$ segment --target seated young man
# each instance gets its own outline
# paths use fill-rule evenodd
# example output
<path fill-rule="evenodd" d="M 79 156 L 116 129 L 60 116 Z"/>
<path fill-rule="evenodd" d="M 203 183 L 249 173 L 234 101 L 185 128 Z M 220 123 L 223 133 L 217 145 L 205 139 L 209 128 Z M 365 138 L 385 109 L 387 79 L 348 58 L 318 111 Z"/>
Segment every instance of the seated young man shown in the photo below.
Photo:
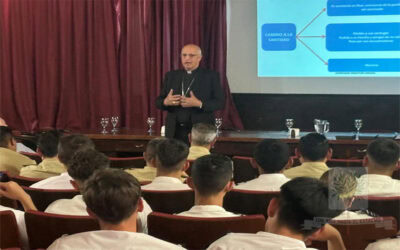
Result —
<path fill-rule="evenodd" d="M 21 154 L 16 151 L 16 145 L 17 143 L 12 133 L 11 128 L 4 126 L 0 126 L 0 171 L 7 171 L 10 176 L 16 176 L 20 174 L 20 170 L 25 166 L 30 165 L 36 165 L 35 161 Z"/>
<path fill-rule="evenodd" d="M 70 183 L 78 190 L 81 192 L 85 181 L 96 171 L 108 168 L 109 166 L 109 160 L 105 155 L 92 149 L 89 149 L 84 151 L 78 151 L 69 162 L 68 171 L 69 175 L 73 178 Z M 86 208 L 86 204 L 84 203 L 82 195 L 77 195 L 71 199 L 63 199 L 57 200 L 52 203 L 46 208 L 45 212 L 66 215 L 79 215 L 84 216 L 88 215 Z M 25 209 L 37 210 L 29 195 L 20 187 L 16 183 L 14 184 L 12 182 L 8 183 L 0 184 L 0 186 L 3 190 L 3 195 L 21 202 Z M 148 204 L 143 200 L 144 208 L 143 212 L 139 213 L 139 218 L 138 222 L 140 230 L 147 232 L 147 215 L 152 212 L 152 211 Z"/>
<path fill-rule="evenodd" d="M 300 166 L 294 167 L 284 171 L 283 174 L 288 178 L 292 179 L 296 177 L 309 177 L 319 179 L 323 173 L 329 170 L 328 166 L 326 165 L 326 161 L 331 158 L 332 154 L 332 150 L 329 146 L 328 141 L 325 136 L 317 133 L 310 133 L 305 136 L 301 137 L 298 147 L 295 152 L 298 157 L 301 164 Z"/>
<path fill-rule="evenodd" d="M 367 174 L 362 175 L 359 179 L 356 194 L 357 195 L 396 196 L 400 195 L 400 180 L 392 179 L 391 177 L 395 169 L 400 166 L 399 158 L 400 154 L 400 147 L 398 143 L 393 140 L 380 138 L 373 141 L 368 145 L 366 156 L 364 158 L 364 164 L 367 168 Z"/>
<path fill-rule="evenodd" d="M 44 179 L 49 177 L 61 175 L 59 174 L 66 172 L 66 167 L 59 161 L 58 156 L 58 146 L 60 135 L 58 131 L 54 130 L 52 131 L 48 131 L 41 134 L 40 135 L 38 140 L 37 149 L 38 154 L 40 154 L 42 158 L 42 162 L 40 164 L 36 165 L 27 166 L 21 169 L 20 174 L 22 176 L 34 178 L 40 178 Z"/>
<path fill-rule="evenodd" d="M 213 124 L 198 123 L 194 124 L 189 135 L 189 139 L 190 145 L 189 151 L 188 160 L 195 160 L 200 157 L 206 155 L 210 154 L 210 150 L 216 141 L 216 128 Z"/>
<path fill-rule="evenodd" d="M 186 144 L 178 140 L 174 139 L 166 139 L 158 144 L 157 148 L 156 159 L 155 164 L 157 169 L 156 178 L 149 184 L 142 186 L 142 190 L 190 190 L 189 186 L 183 183 L 181 179 L 188 165 L 187 164 L 188 148 Z"/>
<path fill-rule="evenodd" d="M 340 250 L 345 249 L 345 247 L 339 232 L 330 225 L 325 225 L 329 220 L 342 212 L 343 206 L 342 202 L 334 190 L 329 190 L 327 186 L 318 180 L 312 178 L 300 177 L 292 180 L 282 185 L 279 198 L 273 198 L 268 206 L 268 218 L 266 223 L 265 230 L 256 234 L 242 233 L 231 233 L 215 241 L 208 249 L 267 249 L 271 250 L 284 249 L 306 249 L 305 241 L 310 239 L 315 240 L 328 241 L 328 249 Z"/>
<path fill-rule="evenodd" d="M 178 246 L 142 233 L 137 233 L 137 228 L 136 223 L 138 214 L 143 208 L 142 200 L 140 199 L 141 193 L 140 183 L 131 175 L 121 170 L 113 169 L 106 169 L 98 171 L 86 182 L 82 191 L 84 200 L 87 206 L 88 213 L 95 217 L 99 222 L 101 230 L 80 233 L 62 237 L 55 241 L 48 249 L 54 249 L 58 250 L 65 249 L 184 249 Z"/>
<path fill-rule="evenodd" d="M 261 191 L 280 191 L 280 187 L 285 183 L 290 180 L 285 176 L 281 173 L 288 168 L 293 164 L 290 158 L 290 153 L 289 146 L 285 143 L 272 139 L 265 139 L 256 145 L 254 153 L 254 159 L 251 160 L 251 164 L 258 169 L 259 174 L 260 174 L 258 178 L 243 183 L 239 183 L 234 189 L 244 190 Z"/>
<path fill-rule="evenodd" d="M 194 163 L 192 167 L 191 175 L 188 179 L 188 183 L 195 193 L 195 205 L 189 210 L 178 214 L 178 215 L 196 217 L 225 217 L 240 216 L 227 211 L 222 207 L 225 194 L 232 189 L 233 183 L 232 179 L 233 177 L 233 163 L 228 157 L 216 154 L 211 154 L 205 156 L 199 157 Z"/>
<path fill-rule="evenodd" d="M 143 154 L 144 159 L 146 163 L 146 165 L 143 169 L 139 168 L 130 169 L 124 170 L 128 173 L 132 175 L 136 178 L 137 178 L 139 182 L 152 181 L 155 179 L 156 175 L 156 168 L 155 164 L 156 152 L 158 144 L 163 141 L 167 139 L 163 137 L 159 137 L 161 138 L 156 138 L 151 140 L 147 143 L 146 150 Z"/>
<path fill-rule="evenodd" d="M 320 180 L 331 188 L 335 190 L 344 203 L 345 209 L 349 209 L 351 207 L 357 187 L 357 179 L 353 173 L 348 170 L 339 167 L 335 167 L 326 172 L 321 176 Z M 362 219 L 373 218 L 366 213 L 368 211 L 359 211 L 355 212 L 346 210 L 341 214 L 333 219 L 336 220 L 341 220 Z"/>
<path fill-rule="evenodd" d="M 71 160 L 73 156 L 76 152 L 81 151 L 88 149 L 96 149 L 93 143 L 87 136 L 78 134 L 74 134 L 61 137 L 59 141 L 58 148 L 58 158 L 60 162 L 64 164 L 64 166 L 68 168 L 69 161 Z M 62 189 L 74 189 L 74 187 L 71 183 L 72 178 L 67 172 L 62 173 L 62 174 L 45 179 L 31 185 L 30 187 L 36 188 L 47 189 L 55 189 L 53 190 Z"/>
<path fill-rule="evenodd" d="M 321 176 L 321 181 L 327 184 L 338 192 L 339 196 L 344 202 L 345 208 L 350 208 L 353 201 L 357 186 L 357 178 L 349 171 L 345 169 L 341 168 L 332 168 Z M 400 238 L 394 239 L 386 238 L 388 239 L 382 239 L 368 245 L 367 250 L 395 249 L 400 248 Z M 373 218 L 372 216 L 368 215 L 368 211 L 357 211 L 355 212 L 346 210 L 341 214 L 332 219 L 337 220 L 356 220 Z"/>

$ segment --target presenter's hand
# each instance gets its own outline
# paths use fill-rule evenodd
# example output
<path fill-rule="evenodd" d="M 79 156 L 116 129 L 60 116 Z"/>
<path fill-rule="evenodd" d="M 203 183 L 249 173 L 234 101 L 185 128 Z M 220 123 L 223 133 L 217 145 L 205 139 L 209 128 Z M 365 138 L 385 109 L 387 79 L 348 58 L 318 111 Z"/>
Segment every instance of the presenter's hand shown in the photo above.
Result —
<path fill-rule="evenodd" d="M 163 104 L 166 106 L 179 106 L 181 103 L 181 96 L 179 95 L 173 95 L 173 89 L 171 89 L 167 96 L 164 100 Z"/>
<path fill-rule="evenodd" d="M 186 108 L 189 107 L 200 107 L 202 106 L 202 102 L 194 95 L 193 91 L 190 91 L 190 97 L 182 97 L 181 100 L 181 106 Z"/>

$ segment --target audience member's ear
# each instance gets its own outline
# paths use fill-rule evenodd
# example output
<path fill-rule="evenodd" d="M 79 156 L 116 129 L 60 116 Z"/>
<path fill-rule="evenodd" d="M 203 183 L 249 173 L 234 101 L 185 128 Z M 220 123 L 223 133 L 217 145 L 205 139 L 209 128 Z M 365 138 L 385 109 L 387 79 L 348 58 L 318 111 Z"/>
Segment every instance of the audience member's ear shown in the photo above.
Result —
<path fill-rule="evenodd" d="M 293 166 L 293 162 L 294 162 L 292 157 L 289 157 L 288 161 L 284 167 L 281 172 L 283 172 L 285 170 L 289 169 Z"/>
<path fill-rule="evenodd" d="M 137 207 L 137 211 L 140 212 L 142 212 L 144 208 L 143 201 L 141 197 L 140 197 L 138 201 Z"/>
<path fill-rule="evenodd" d="M 42 157 L 43 159 L 43 154 L 39 148 L 37 148 L 36 151 L 36 153 Z"/>
<path fill-rule="evenodd" d="M 17 143 L 15 139 L 13 138 L 12 137 L 9 141 L 8 148 L 14 151 L 16 151 L 16 147 L 17 149 L 16 145 Z"/>
<path fill-rule="evenodd" d="M 369 159 L 367 155 L 365 155 L 363 159 L 362 164 L 364 167 L 367 167 L 369 162 Z"/>
<path fill-rule="evenodd" d="M 186 180 L 187 183 L 190 188 L 194 190 L 194 186 L 192 177 L 188 177 Z"/>
<path fill-rule="evenodd" d="M 299 150 L 297 149 L 299 148 L 295 148 L 295 155 L 298 159 L 301 164 L 302 162 L 303 159 L 301 154 Z"/>
<path fill-rule="evenodd" d="M 272 198 L 269 204 L 267 209 L 267 213 L 268 217 L 274 217 L 274 216 L 277 212 L 278 206 L 278 202 L 277 198 Z"/>
<path fill-rule="evenodd" d="M 253 168 L 258 169 L 259 167 L 259 166 L 255 159 L 253 158 L 254 157 L 250 158 L 250 163 Z"/>
<path fill-rule="evenodd" d="M 158 166 L 156 165 L 157 163 L 156 157 L 153 157 L 153 158 L 149 160 L 149 162 L 150 166 L 155 168 Z"/>
<path fill-rule="evenodd" d="M 329 160 L 332 158 L 333 153 L 333 149 L 331 148 L 329 148 L 326 156 L 326 159 Z"/>
<path fill-rule="evenodd" d="M 97 216 L 90 208 L 86 207 L 86 210 L 89 216 L 91 216 L 97 219 L 99 218 Z"/>
<path fill-rule="evenodd" d="M 73 186 L 76 191 L 79 191 L 79 187 L 78 183 L 74 180 L 70 180 L 71 185 Z"/>
<path fill-rule="evenodd" d="M 229 181 L 226 185 L 224 189 L 226 193 L 227 192 L 228 192 L 232 190 L 234 185 L 234 182 L 233 181 Z"/>
<path fill-rule="evenodd" d="M 185 160 L 185 162 L 182 168 L 182 171 L 186 171 L 190 166 L 190 162 L 187 160 Z"/>
<path fill-rule="evenodd" d="M 210 148 L 214 148 L 214 146 L 217 140 L 217 138 L 214 138 L 210 144 Z"/>
<path fill-rule="evenodd" d="M 192 143 L 191 134 L 191 133 L 188 134 L 188 139 L 190 145 Z"/>

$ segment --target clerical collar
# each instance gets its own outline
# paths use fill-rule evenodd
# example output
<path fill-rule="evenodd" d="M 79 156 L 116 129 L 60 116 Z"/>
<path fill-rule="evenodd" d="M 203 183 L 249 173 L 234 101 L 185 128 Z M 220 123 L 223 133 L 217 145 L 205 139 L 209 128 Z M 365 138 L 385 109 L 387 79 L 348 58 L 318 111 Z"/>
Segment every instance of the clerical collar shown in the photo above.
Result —
<path fill-rule="evenodd" d="M 199 67 L 195 68 L 197 69 L 191 70 L 186 71 L 186 73 L 190 75 L 196 73 L 198 71 Z"/>

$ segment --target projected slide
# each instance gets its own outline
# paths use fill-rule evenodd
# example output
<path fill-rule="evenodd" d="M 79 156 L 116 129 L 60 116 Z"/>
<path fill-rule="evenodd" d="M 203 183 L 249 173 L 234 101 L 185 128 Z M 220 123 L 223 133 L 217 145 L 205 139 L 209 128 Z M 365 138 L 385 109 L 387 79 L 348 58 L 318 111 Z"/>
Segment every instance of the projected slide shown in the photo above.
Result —
<path fill-rule="evenodd" d="M 257 26 L 258 76 L 263 77 L 279 77 L 283 76 L 292 77 L 343 77 L 347 76 L 354 77 L 365 77 L 372 76 L 393 77 L 400 76 L 400 0 L 264 0 L 257 0 Z"/>

